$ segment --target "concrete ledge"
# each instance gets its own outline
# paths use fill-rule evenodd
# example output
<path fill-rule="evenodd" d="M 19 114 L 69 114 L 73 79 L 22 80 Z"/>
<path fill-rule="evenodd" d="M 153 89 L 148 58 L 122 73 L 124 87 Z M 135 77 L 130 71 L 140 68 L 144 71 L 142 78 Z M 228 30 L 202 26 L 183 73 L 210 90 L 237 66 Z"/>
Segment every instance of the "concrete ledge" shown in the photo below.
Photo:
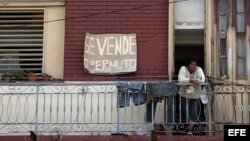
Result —
<path fill-rule="evenodd" d="M 29 7 L 44 6 L 58 6 L 65 5 L 65 1 L 63 0 L 46 0 L 42 1 L 42 0 L 37 1 L 31 0 L 12 0 L 14 1 L 6 0 L 0 0 L 0 7 L 5 7 L 6 9 L 6 5 L 8 7 L 25 7 L 23 6 Z"/>

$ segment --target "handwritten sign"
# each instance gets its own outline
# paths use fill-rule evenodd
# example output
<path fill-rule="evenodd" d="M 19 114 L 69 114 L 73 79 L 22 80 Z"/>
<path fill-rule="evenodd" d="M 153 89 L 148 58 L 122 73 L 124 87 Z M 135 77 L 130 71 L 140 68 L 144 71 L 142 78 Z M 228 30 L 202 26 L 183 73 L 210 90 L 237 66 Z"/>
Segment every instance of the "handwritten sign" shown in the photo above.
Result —
<path fill-rule="evenodd" d="M 87 33 L 85 38 L 84 55 L 84 67 L 92 74 L 121 74 L 135 72 L 137 68 L 137 53 L 136 34 L 93 34 Z"/>

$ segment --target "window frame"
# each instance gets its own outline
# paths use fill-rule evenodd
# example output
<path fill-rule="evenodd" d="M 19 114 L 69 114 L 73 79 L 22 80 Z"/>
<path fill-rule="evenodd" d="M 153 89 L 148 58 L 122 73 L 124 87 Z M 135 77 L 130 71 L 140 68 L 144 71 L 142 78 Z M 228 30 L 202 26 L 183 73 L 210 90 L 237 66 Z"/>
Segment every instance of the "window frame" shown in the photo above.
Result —
<path fill-rule="evenodd" d="M 243 0 L 244 4 L 244 11 L 242 12 L 238 12 L 237 1 L 239 0 L 233 0 L 233 26 L 235 27 L 236 45 L 235 53 L 236 59 L 236 78 L 242 80 L 246 80 L 248 77 L 247 71 L 248 65 L 247 67 L 248 62 L 247 55 L 247 36 L 246 38 L 247 32 L 247 27 L 249 20 L 247 17 L 248 7 L 248 0 Z M 243 31 L 238 31 L 237 23 L 238 19 L 238 14 L 244 14 L 244 26 Z M 246 53 L 242 56 L 238 56 L 238 39 L 244 39 L 244 50 L 246 50 L 242 52 Z M 239 75 L 238 64 L 239 63 L 238 61 L 239 59 L 243 60 L 244 64 L 244 65 L 242 66 L 247 68 L 243 68 L 244 72 L 245 73 L 241 76 Z"/>
<path fill-rule="evenodd" d="M 42 51 L 41 64 L 41 68 L 42 69 L 38 70 L 42 72 L 37 74 L 40 74 L 44 72 L 44 68 L 45 64 L 44 66 L 45 58 L 45 49 L 44 45 L 45 41 L 44 39 L 45 33 L 46 29 L 45 31 L 45 26 L 44 22 L 46 17 L 46 10 L 47 9 L 38 7 L 26 8 L 14 8 L 10 7 L 8 8 L 1 8 L 1 10 L 11 10 L 9 11 L 14 10 L 12 11 L 21 10 L 19 11 L 24 10 L 24 11 L 27 10 L 31 10 L 29 11 L 35 10 L 39 10 L 43 11 L 43 16 L 42 20 L 43 19 L 42 38 L 41 37 L 42 43 Z M 28 72 L 28 69 L 19 69 L 22 70 L 27 70 Z M 5 71 L 7 72 L 11 71 L 10 69 L 9 71 Z M 31 68 L 30 70 L 32 70 Z"/>
<path fill-rule="evenodd" d="M 224 75 L 228 75 L 229 72 L 228 67 L 228 51 L 227 44 L 228 46 L 227 37 L 227 32 L 229 25 L 229 8 L 230 10 L 229 5 L 230 7 L 229 1 L 226 0 L 227 4 L 226 10 L 225 12 L 227 13 L 223 13 L 226 15 L 227 24 L 226 31 L 223 33 L 220 32 L 220 23 L 219 25 L 220 16 L 223 15 L 223 14 L 219 13 L 219 0 L 216 0 L 215 4 L 216 12 L 215 11 L 216 18 L 216 22 L 217 26 L 216 30 L 218 38 L 217 39 L 217 43 L 218 49 L 217 47 L 218 55 L 218 68 L 217 70 L 220 77 L 222 77 Z M 221 54 L 221 40 L 226 40 L 226 54 L 224 55 Z M 221 64 L 222 58 L 226 58 L 225 70 L 225 74 L 222 74 L 221 67 L 222 65 Z"/>

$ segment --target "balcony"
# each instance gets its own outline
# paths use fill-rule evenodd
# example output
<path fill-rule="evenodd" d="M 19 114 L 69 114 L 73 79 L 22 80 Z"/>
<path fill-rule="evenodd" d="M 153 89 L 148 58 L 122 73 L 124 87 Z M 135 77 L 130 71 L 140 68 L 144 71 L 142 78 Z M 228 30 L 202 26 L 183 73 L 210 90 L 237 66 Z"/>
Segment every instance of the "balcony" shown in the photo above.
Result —
<path fill-rule="evenodd" d="M 159 102 L 143 103 L 137 106 L 129 99 L 129 105 L 121 107 L 120 102 L 121 93 L 117 92 L 116 82 L 64 82 L 60 83 L 46 82 L 25 82 L 17 83 L 0 83 L 0 134 L 4 136 L 9 135 L 28 135 L 31 130 L 39 136 L 50 135 L 58 135 L 62 136 L 73 135 L 112 135 L 116 134 L 133 135 L 141 135 L 151 137 L 154 135 L 187 135 L 186 128 L 188 124 L 189 114 L 183 115 L 182 110 L 188 112 L 188 106 L 184 109 L 180 106 L 183 99 L 178 95 L 165 97 Z M 212 136 L 223 135 L 223 124 L 249 124 L 249 112 L 250 86 L 224 82 L 219 83 L 201 84 L 206 88 L 208 97 L 208 104 L 203 104 L 199 101 L 196 115 L 198 120 L 194 125 L 192 133 L 199 136 Z M 178 87 L 183 86 L 189 86 L 192 84 L 181 84 L 177 83 Z M 190 100 L 185 99 L 187 106 Z M 129 96 L 134 97 L 135 94 L 131 93 Z"/>

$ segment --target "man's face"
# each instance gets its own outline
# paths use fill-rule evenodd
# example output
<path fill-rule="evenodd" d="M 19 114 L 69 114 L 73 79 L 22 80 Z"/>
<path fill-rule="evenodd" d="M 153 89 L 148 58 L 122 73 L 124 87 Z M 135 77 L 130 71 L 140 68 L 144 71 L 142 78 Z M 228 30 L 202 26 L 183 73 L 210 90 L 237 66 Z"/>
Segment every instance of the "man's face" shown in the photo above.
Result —
<path fill-rule="evenodd" d="M 192 73 L 194 73 L 196 71 L 197 63 L 193 61 L 189 63 L 191 64 L 188 65 L 188 70 Z"/>

